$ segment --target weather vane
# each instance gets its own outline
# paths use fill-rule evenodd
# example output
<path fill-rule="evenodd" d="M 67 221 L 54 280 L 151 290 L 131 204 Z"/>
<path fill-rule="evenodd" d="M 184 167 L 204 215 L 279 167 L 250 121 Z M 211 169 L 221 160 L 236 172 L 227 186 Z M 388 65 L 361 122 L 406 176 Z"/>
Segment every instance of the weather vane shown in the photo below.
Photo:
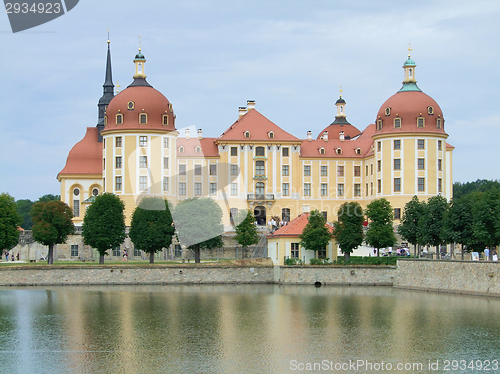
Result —
<path fill-rule="evenodd" d="M 116 88 L 116 92 L 118 95 L 119 91 L 120 86 L 121 87 L 119 83 L 117 81 Z"/>
<path fill-rule="evenodd" d="M 408 52 L 408 57 L 412 56 L 411 55 L 412 48 L 411 47 L 411 42 L 409 43 Z"/>
<path fill-rule="evenodd" d="M 139 36 L 139 51 L 141 51 L 141 36 Z"/>
<path fill-rule="evenodd" d="M 340 97 L 342 97 L 342 95 L 343 91 L 341 85 L 340 87 Z"/>

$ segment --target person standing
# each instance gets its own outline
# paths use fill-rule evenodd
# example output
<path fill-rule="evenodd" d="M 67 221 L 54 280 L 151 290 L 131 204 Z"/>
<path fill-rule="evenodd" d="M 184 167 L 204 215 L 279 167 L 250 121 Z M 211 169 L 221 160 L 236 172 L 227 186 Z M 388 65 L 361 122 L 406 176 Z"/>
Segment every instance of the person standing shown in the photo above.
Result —
<path fill-rule="evenodd" d="M 6 250 L 5 255 L 6 260 L 8 263 L 9 257 L 9 252 L 7 251 Z"/>
<path fill-rule="evenodd" d="M 487 246 L 484 250 L 484 259 L 485 261 L 489 261 L 489 258 L 490 252 L 488 247 Z"/>

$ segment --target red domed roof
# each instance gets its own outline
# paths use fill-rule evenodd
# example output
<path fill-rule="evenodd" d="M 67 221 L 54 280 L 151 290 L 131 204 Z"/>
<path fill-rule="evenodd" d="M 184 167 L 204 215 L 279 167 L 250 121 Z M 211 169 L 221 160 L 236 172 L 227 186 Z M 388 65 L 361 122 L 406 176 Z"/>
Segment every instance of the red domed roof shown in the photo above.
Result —
<path fill-rule="evenodd" d="M 166 97 L 160 92 L 147 84 L 145 85 L 134 85 L 134 83 L 114 97 L 109 104 L 106 112 L 107 120 L 107 124 L 103 131 L 120 129 L 161 130 L 165 130 L 170 131 L 175 130 L 174 119 L 174 114 L 170 103 Z M 147 124 L 140 123 L 140 114 L 147 114 Z M 122 124 L 117 124 L 117 114 L 123 114 Z M 167 125 L 164 125 L 164 115 L 167 115 L 168 119 Z"/>
<path fill-rule="evenodd" d="M 320 132 L 316 139 L 321 139 L 325 131 L 327 131 L 329 139 L 340 139 L 340 132 L 344 132 L 344 137 L 347 139 L 355 137 L 361 133 L 357 128 L 349 123 L 344 123 L 340 124 L 332 123 Z"/>
<path fill-rule="evenodd" d="M 102 174 L 102 167 L 103 163 L 102 158 L 102 143 L 98 142 L 98 129 L 95 127 L 88 127 L 85 137 L 73 147 L 69 153 L 65 166 L 58 176 L 64 175 L 83 174 L 87 175 Z"/>
<path fill-rule="evenodd" d="M 376 123 L 382 119 L 382 130 L 377 123 L 375 134 L 406 132 L 432 132 L 445 134 L 444 127 L 444 119 L 442 111 L 436 101 L 426 94 L 420 91 L 403 91 L 395 94 L 385 101 L 380 108 L 377 115 Z M 424 127 L 418 127 L 416 119 L 420 117 L 424 117 Z M 401 118 L 401 128 L 395 128 L 394 124 L 394 118 Z M 437 119 L 440 119 L 440 128 L 438 128 L 438 123 Z"/>

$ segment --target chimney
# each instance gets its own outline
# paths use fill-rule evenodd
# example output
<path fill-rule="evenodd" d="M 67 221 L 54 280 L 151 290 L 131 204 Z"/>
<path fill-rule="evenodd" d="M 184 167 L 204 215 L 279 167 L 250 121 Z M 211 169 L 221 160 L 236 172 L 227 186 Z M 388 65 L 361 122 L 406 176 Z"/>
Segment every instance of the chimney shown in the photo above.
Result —
<path fill-rule="evenodd" d="M 191 129 L 187 128 L 185 130 L 185 139 L 188 140 L 190 139 L 190 130 Z"/>
<path fill-rule="evenodd" d="M 340 141 L 344 141 L 345 137 L 344 136 L 344 132 L 342 131 L 339 133 L 340 137 Z"/>
<path fill-rule="evenodd" d="M 244 115 L 245 115 L 247 111 L 246 108 L 247 107 L 239 107 L 239 118 L 240 118 Z"/>
<path fill-rule="evenodd" d="M 307 141 L 312 141 L 312 131 L 307 131 Z"/>
<path fill-rule="evenodd" d="M 310 213 L 310 204 L 303 204 L 302 207 L 302 213 Z"/>
<path fill-rule="evenodd" d="M 328 131 L 324 131 L 323 134 L 323 140 L 327 142 L 328 140 Z"/>
<path fill-rule="evenodd" d="M 255 109 L 255 101 L 253 100 L 247 100 L 247 105 L 248 111 L 249 111 L 253 109 Z"/>
<path fill-rule="evenodd" d="M 197 133 L 198 131 L 198 139 L 201 140 L 202 138 L 202 129 L 198 129 Z"/>

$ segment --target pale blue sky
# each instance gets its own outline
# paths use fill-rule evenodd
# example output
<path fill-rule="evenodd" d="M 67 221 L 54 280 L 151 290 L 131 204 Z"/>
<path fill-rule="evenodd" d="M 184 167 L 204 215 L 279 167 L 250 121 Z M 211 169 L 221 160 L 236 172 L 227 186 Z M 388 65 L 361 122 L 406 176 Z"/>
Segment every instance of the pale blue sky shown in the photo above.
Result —
<path fill-rule="evenodd" d="M 204 136 L 217 137 L 237 119 L 239 106 L 246 106 L 246 100 L 255 100 L 257 109 L 276 124 L 297 137 L 305 138 L 308 129 L 316 135 L 334 119 L 340 85 L 343 89 L 348 120 L 361 130 L 374 121 L 380 105 L 401 87 L 408 45 L 411 41 L 419 87 L 438 102 L 443 111 L 450 143 L 454 145 L 454 181 L 500 178 L 500 149 L 496 144 L 500 136 L 499 73 L 500 1 L 352 1 L 240 0 L 210 1 L 171 0 L 167 1 L 82 0 L 71 12 L 49 23 L 12 35 L 6 13 L 0 19 L 2 83 L 0 90 L 0 192 L 8 192 L 16 198 L 36 199 L 43 194 L 61 192 L 56 176 L 64 166 L 69 151 L 84 135 L 87 127 L 97 124 L 97 102 L 101 95 L 104 78 L 108 27 L 110 31 L 114 83 L 125 87 L 131 83 L 134 70 L 133 59 L 141 37 L 148 81 L 173 103 L 178 128 L 193 126 L 203 129 Z"/>

